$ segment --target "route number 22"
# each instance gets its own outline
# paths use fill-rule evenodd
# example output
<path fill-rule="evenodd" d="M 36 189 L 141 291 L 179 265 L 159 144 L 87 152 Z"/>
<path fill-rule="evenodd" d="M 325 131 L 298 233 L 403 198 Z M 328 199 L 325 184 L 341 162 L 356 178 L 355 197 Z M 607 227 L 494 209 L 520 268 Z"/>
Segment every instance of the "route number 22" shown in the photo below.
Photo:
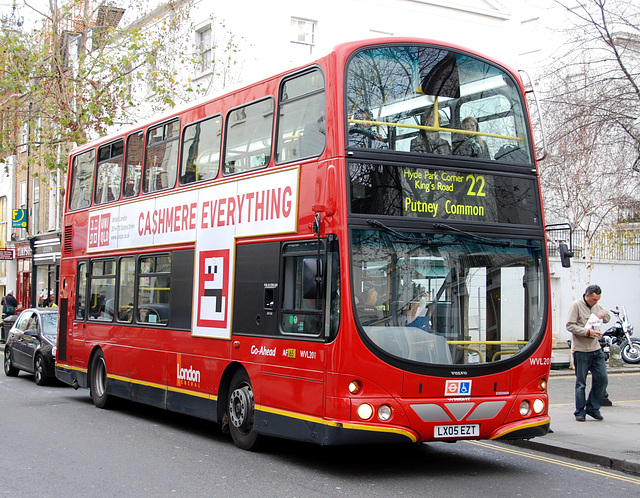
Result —
<path fill-rule="evenodd" d="M 487 195 L 484 191 L 485 181 L 484 177 L 480 175 L 477 176 L 470 174 L 466 176 L 466 180 L 470 182 L 469 188 L 467 194 L 469 196 L 474 196 L 483 197 Z"/>

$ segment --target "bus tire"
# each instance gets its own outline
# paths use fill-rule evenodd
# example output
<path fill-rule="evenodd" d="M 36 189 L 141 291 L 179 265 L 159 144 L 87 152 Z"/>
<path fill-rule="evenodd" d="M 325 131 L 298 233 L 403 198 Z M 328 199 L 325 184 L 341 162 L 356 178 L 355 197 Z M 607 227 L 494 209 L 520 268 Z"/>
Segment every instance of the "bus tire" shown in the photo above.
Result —
<path fill-rule="evenodd" d="M 107 393 L 107 371 L 106 362 L 102 351 L 98 351 L 95 355 L 91 363 L 89 384 L 90 386 L 90 393 L 93 403 L 97 408 L 106 409 L 110 404 L 111 398 Z"/>
<path fill-rule="evenodd" d="M 239 448 L 245 450 L 253 450 L 257 448 L 259 434 L 255 431 L 254 420 L 254 414 L 255 408 L 253 392 L 250 380 L 248 375 L 245 370 L 240 369 L 234 373 L 230 385 L 227 408 L 229 423 L 228 427 L 234 443 Z"/>

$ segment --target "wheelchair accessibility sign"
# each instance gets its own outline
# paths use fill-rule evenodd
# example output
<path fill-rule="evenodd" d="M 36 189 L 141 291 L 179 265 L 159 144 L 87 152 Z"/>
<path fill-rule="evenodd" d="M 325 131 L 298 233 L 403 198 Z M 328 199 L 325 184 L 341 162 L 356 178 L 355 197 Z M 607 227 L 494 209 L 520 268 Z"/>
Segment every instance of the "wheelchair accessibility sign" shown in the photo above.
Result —
<path fill-rule="evenodd" d="M 447 380 L 445 387 L 445 396 L 467 396 L 471 395 L 471 388 L 472 380 Z"/>

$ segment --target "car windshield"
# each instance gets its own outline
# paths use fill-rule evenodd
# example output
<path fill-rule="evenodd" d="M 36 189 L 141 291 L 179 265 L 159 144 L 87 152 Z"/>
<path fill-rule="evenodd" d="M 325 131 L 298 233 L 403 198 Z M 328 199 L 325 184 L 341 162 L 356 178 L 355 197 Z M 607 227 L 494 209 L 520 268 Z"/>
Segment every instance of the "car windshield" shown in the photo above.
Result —
<path fill-rule="evenodd" d="M 43 313 L 40 315 L 41 317 L 42 333 L 46 336 L 51 337 L 57 337 L 58 329 L 58 314 L 53 312 L 49 313 Z"/>
<path fill-rule="evenodd" d="M 462 233 L 454 235 L 401 232 L 387 228 L 383 230 L 352 230 L 353 252 L 352 265 L 356 315 L 369 344 L 389 355 L 424 364 L 463 364 L 498 362 L 518 354 L 542 332 L 542 320 L 547 300 L 541 263 L 542 245 L 540 240 L 507 240 Z"/>

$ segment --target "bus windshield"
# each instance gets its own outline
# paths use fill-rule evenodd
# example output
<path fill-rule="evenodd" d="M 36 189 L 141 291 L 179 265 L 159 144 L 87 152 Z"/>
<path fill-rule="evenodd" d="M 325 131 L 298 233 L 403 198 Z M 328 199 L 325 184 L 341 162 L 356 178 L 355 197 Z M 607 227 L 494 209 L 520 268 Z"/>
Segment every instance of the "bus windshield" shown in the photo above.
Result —
<path fill-rule="evenodd" d="M 532 164 L 531 147 L 527 132 L 525 110 L 519 90 L 513 78 L 500 68 L 466 54 L 438 47 L 397 45 L 363 49 L 351 58 L 347 71 L 346 108 L 348 129 L 347 146 L 353 150 L 364 148 L 472 157 L 492 161 L 527 164 Z"/>
<path fill-rule="evenodd" d="M 538 240 L 498 239 L 463 232 L 452 235 L 441 233 L 431 234 L 400 232 L 380 224 L 381 230 L 353 230 L 353 282 L 357 319 L 370 343 L 386 354 L 424 364 L 462 364 L 499 362 L 517 354 L 544 332 L 542 320 L 544 314 L 543 303 L 547 302 L 542 265 L 542 242 Z"/>

